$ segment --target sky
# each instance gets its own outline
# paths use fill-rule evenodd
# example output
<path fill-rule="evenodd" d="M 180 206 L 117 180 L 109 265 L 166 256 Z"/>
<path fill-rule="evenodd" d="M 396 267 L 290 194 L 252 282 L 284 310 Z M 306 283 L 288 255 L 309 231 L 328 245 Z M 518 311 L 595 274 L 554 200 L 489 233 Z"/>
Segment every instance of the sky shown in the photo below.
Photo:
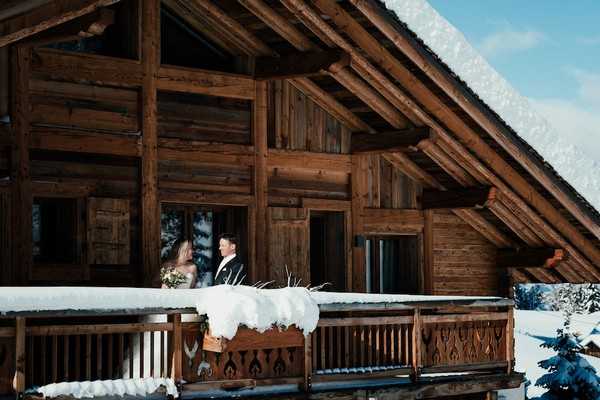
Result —
<path fill-rule="evenodd" d="M 462 0 L 427 0 L 439 13 L 464 34 L 468 41 L 486 58 L 489 63 L 523 95 L 529 99 L 536 110 L 550 122 L 563 137 L 567 137 L 596 161 L 600 161 L 600 0 L 579 0 L 575 1 L 553 0 L 496 0 L 492 1 Z"/>

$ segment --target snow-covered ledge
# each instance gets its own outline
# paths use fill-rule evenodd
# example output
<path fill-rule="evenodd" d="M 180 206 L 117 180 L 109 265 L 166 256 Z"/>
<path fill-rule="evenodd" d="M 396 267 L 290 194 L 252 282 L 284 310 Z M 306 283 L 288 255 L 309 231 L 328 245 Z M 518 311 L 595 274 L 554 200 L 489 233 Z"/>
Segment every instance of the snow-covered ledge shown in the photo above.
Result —
<path fill-rule="evenodd" d="M 172 311 L 203 314 L 207 314 L 212 335 L 229 339 L 234 337 L 240 325 L 263 332 L 275 326 L 287 328 L 294 325 L 307 335 L 316 328 L 319 318 L 319 311 L 337 311 L 361 309 L 410 309 L 419 306 L 453 305 L 474 306 L 493 305 L 497 306 L 512 305 L 512 300 L 493 297 L 446 296 L 390 295 L 347 293 L 314 292 L 302 287 L 289 287 L 278 289 L 260 289 L 248 286 L 221 285 L 202 289 L 176 290 L 133 288 L 72 287 L 2 287 L 0 291 L 0 314 L 4 316 L 52 313 L 61 313 L 78 315 L 99 313 L 104 314 L 143 314 Z"/>

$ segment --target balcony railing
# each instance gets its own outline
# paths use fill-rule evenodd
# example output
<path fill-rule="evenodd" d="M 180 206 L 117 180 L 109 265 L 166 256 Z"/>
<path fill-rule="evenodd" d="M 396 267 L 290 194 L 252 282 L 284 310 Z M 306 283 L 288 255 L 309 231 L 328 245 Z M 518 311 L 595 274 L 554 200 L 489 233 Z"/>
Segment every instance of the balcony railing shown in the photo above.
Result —
<path fill-rule="evenodd" d="M 186 314 L 194 315 L 195 311 L 190 309 L 130 310 L 103 312 L 84 311 L 80 312 L 11 313 L 0 316 L 0 354 L 6 354 L 0 358 L 0 394 L 13 390 L 22 393 L 29 388 L 55 382 L 153 377 L 170 377 L 180 384 L 180 390 L 195 392 L 258 388 L 267 386 L 290 385 L 300 391 L 317 391 L 323 385 L 334 386 L 347 381 L 393 379 L 416 383 L 432 374 L 468 374 L 486 372 L 511 374 L 513 366 L 513 308 L 510 299 L 430 301 L 370 304 L 340 304 L 322 305 L 317 329 L 305 338 L 295 327 L 281 331 L 276 328 L 260 333 L 241 326 L 233 340 L 216 338 L 201 330 L 203 325 L 196 321 L 185 322 Z M 159 313 L 169 315 L 163 322 L 139 322 L 142 314 Z"/>

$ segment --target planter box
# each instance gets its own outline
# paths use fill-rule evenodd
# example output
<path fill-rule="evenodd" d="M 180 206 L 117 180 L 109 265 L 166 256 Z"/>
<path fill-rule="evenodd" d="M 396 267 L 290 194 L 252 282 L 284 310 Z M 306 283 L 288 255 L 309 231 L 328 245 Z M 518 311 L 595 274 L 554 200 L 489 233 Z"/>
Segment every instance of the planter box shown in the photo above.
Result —
<path fill-rule="evenodd" d="M 304 335 L 298 328 L 292 327 L 285 330 L 280 330 L 277 328 L 272 328 L 262 333 L 252 329 L 240 327 L 237 332 L 235 337 L 230 340 L 219 337 L 212 336 L 210 332 L 205 333 L 203 340 L 203 350 L 220 353 L 232 351 L 239 351 L 274 348 L 304 347 Z"/>

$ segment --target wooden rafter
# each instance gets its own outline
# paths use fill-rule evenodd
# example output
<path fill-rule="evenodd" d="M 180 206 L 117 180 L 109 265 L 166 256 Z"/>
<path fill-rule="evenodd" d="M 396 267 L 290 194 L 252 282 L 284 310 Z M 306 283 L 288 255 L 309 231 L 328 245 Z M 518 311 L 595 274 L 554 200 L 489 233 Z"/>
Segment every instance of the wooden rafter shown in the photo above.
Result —
<path fill-rule="evenodd" d="M 469 148 L 489 165 L 493 165 L 495 171 L 506 180 L 511 182 L 511 186 L 519 195 L 527 199 L 533 207 L 555 226 L 557 230 L 571 241 L 588 257 L 597 265 L 600 265 L 600 251 L 572 225 L 540 194 L 536 191 L 497 153 L 471 128 L 405 66 L 374 38 L 354 19 L 347 12 L 334 2 L 329 0 L 313 0 L 318 8 L 332 19 L 335 24 L 343 28 L 345 33 L 349 35 L 365 52 L 378 61 L 381 66 L 409 90 L 414 97 L 430 110 L 435 117 L 441 120 L 463 141 L 469 144 Z M 424 111 L 405 95 L 407 101 L 414 106 L 415 114 L 420 115 L 425 123 L 430 126 L 443 137 L 444 141 L 450 143 L 454 141 L 450 135 L 443 129 L 438 131 L 436 122 Z M 596 279 L 600 279 L 600 272 L 595 271 Z M 478 162 L 473 167 L 482 167 L 482 163 Z M 513 190 L 503 185 L 512 194 Z M 493 185 L 501 187 L 494 182 L 489 182 Z M 494 173 L 493 180 L 498 179 Z"/>
<path fill-rule="evenodd" d="M 497 261 L 498 267 L 530 268 L 554 268 L 560 263 L 565 260 L 566 255 L 562 249 L 546 248 L 529 248 L 510 249 L 498 249 Z"/>
<path fill-rule="evenodd" d="M 387 132 L 380 132 L 376 134 L 362 133 L 353 133 L 351 137 L 351 153 L 374 153 L 415 151 L 419 143 L 430 137 L 430 132 L 429 128 L 418 127 L 420 128 L 411 128 L 403 130 Z"/>
<path fill-rule="evenodd" d="M 483 208 L 490 198 L 492 198 L 494 190 L 488 187 L 472 187 L 467 188 L 448 190 L 424 189 L 422 195 L 422 199 L 421 203 L 423 209 L 456 209 Z"/>
<path fill-rule="evenodd" d="M 557 185 L 551 174 L 541 163 L 533 161 L 531 157 L 511 134 L 479 107 L 471 99 L 464 95 L 464 91 L 456 80 L 434 63 L 423 51 L 419 51 L 418 45 L 398 28 L 374 0 L 350 0 L 370 21 L 375 26 L 420 68 L 479 124 L 530 173 L 580 222 L 598 238 L 600 238 L 600 225 L 589 216 L 564 190 L 561 186 Z M 516 191 L 519 186 L 527 187 L 523 179 L 507 164 L 498 163 L 508 174 L 501 174 L 509 180 L 520 179 L 514 184 Z M 548 218 L 559 216 L 558 211 L 551 207 L 541 196 L 535 200 L 539 205 L 538 209 Z M 570 228 L 561 217 L 557 226 L 565 235 Z M 483 150 L 485 150 L 484 146 L 479 145 Z"/>
<path fill-rule="evenodd" d="M 319 75 L 323 72 L 331 68 L 335 64 L 343 67 L 348 66 L 350 62 L 349 57 L 346 53 L 339 51 L 332 51 L 330 52 L 300 52 L 289 54 L 279 57 L 262 56 L 256 58 L 254 72 L 254 78 L 258 80 L 272 80 L 305 77 Z"/>
<path fill-rule="evenodd" d="M 455 114 L 410 71 L 394 57 L 344 10 L 332 1 L 326 0 L 314 0 L 313 2 L 339 26 L 364 50 L 381 64 L 383 68 L 402 83 L 426 106 L 432 110 L 433 114 L 447 123 L 457 135 L 466 141 L 473 150 L 486 161 L 494 160 L 501 163 L 500 174 L 504 177 L 513 175 L 504 173 L 509 169 L 513 171 L 482 139 Z M 471 154 L 459 143 L 425 111 L 411 100 L 409 96 L 404 95 L 403 100 L 425 123 L 433 128 L 445 145 L 462 154 L 472 169 L 476 169 L 492 184 L 513 198 L 524 211 L 535 214 L 528 205 L 493 173 Z M 544 199 L 525 182 L 525 186 L 515 184 L 515 189 L 526 198 L 546 217 L 553 220 L 560 232 L 574 242 L 578 248 L 596 264 L 600 266 L 600 250 L 582 235 Z M 600 279 L 600 273 L 590 262 L 585 260 L 574 247 L 570 247 L 569 253 L 579 258 L 581 262 L 596 279 Z M 567 245 L 566 240 L 551 227 L 536 215 L 534 217 L 542 229 L 550 229 L 549 233 Z M 289 2 L 298 3 L 302 7 L 307 8 L 301 0 L 281 0 L 285 4 Z M 516 183 L 523 183 L 523 177 L 518 177 L 522 180 Z M 350 50 L 343 48 L 348 52 L 354 56 Z"/>
<path fill-rule="evenodd" d="M 92 12 L 102 7 L 109 6 L 121 0 L 53 0 L 46 4 L 29 11 L 24 14 L 13 17 L 3 22 L 5 28 L 4 33 L 0 38 L 0 48 L 14 42 L 25 39 L 30 36 Z"/>

